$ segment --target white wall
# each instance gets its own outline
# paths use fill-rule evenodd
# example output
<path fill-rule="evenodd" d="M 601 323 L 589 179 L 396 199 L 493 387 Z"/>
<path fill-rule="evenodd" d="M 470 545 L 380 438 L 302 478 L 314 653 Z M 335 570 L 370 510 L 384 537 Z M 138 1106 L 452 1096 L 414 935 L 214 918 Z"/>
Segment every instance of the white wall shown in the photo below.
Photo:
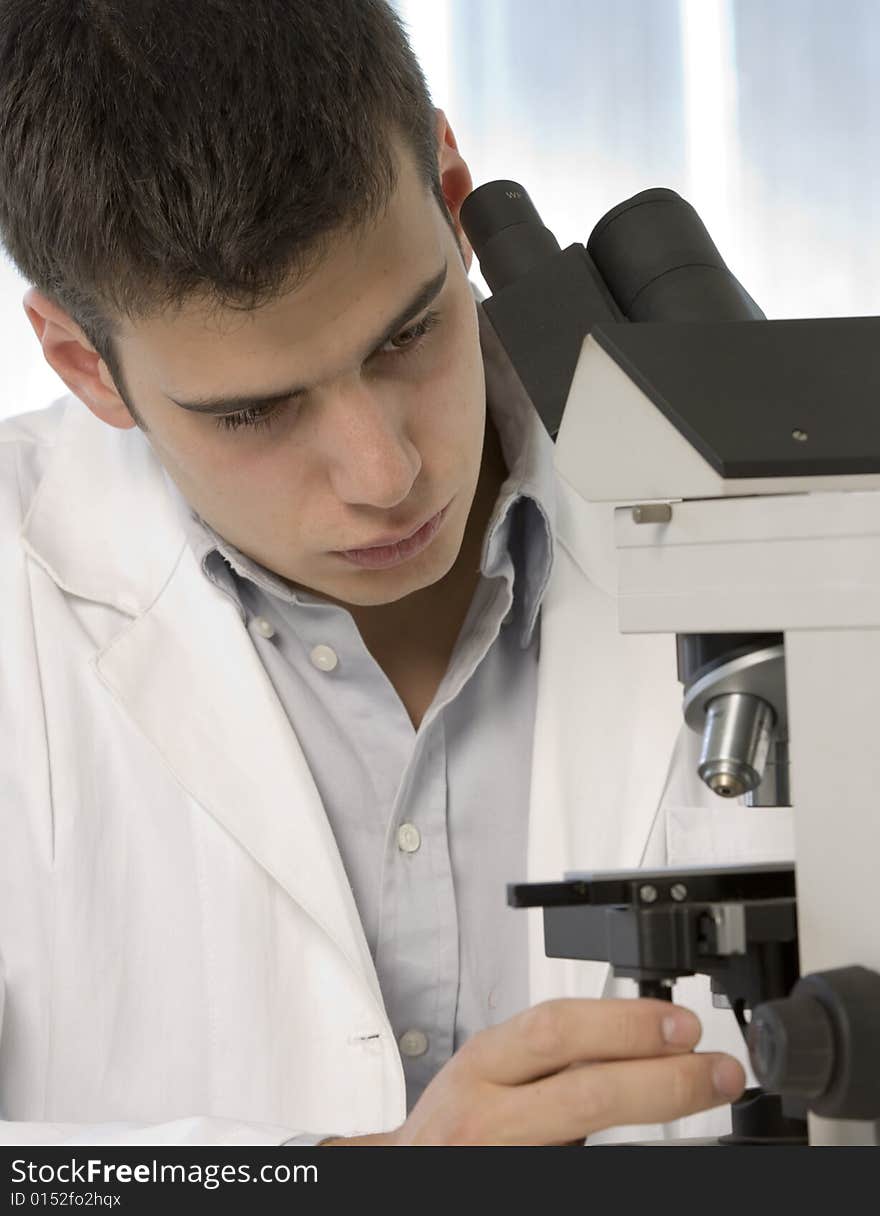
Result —
<path fill-rule="evenodd" d="M 523 183 L 562 245 L 585 239 L 608 208 L 642 189 L 663 185 L 679 191 L 696 207 L 730 266 L 769 316 L 880 314 L 880 89 L 880 5 L 874 0 L 553 0 L 399 0 L 397 7 L 411 27 L 438 103 L 446 109 L 477 183 L 510 177 Z"/>
<path fill-rule="evenodd" d="M 0 418 L 43 407 L 68 389 L 46 363 L 21 303 L 26 286 L 4 256 L 0 256 Z"/>

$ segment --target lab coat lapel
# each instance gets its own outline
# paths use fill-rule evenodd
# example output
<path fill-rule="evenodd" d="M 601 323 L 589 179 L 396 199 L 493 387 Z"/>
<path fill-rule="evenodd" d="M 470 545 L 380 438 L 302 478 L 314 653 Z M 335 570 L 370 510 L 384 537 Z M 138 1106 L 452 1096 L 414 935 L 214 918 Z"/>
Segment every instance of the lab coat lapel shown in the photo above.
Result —
<path fill-rule="evenodd" d="M 381 1003 L 371 961 L 348 881 L 318 792 L 296 737 L 234 605 L 220 590 L 207 585 L 194 557 L 187 547 L 158 602 L 96 658 L 98 675 L 142 732 L 152 741 L 182 785 L 251 855 L 325 931 L 372 983 Z"/>
<path fill-rule="evenodd" d="M 558 479 L 557 547 L 553 575 L 542 605 L 541 644 L 532 774 L 528 867 L 529 881 L 557 881 L 566 871 L 632 868 L 640 865 L 664 791 L 681 726 L 681 696 L 676 674 L 674 641 L 671 636 L 622 635 L 618 632 L 612 507 L 586 505 Z M 607 964 L 549 960 L 544 956 L 542 914 L 531 911 L 529 958 L 532 1002 L 560 995 L 601 996 L 608 976 Z"/>
<path fill-rule="evenodd" d="M 216 819 L 322 928 L 369 983 L 381 1009 L 379 986 L 349 884 L 317 789 L 292 729 L 232 601 L 205 579 L 185 541 L 158 462 L 140 432 L 117 432 L 94 419 L 80 402 L 71 400 L 55 449 L 23 529 L 23 545 L 61 587 L 74 595 L 108 604 L 129 615 L 93 659 L 97 676 L 174 773 L 182 788 Z"/>

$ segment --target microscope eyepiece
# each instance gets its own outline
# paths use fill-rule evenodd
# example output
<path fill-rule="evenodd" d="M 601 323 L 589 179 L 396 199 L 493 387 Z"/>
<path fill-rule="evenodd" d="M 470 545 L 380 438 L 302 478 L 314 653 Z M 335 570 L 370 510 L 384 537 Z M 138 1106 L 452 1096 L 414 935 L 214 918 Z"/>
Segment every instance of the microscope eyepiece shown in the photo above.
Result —
<path fill-rule="evenodd" d="M 714 321 L 763 319 L 764 314 L 729 270 L 695 209 L 674 191 L 662 187 L 641 192 L 610 210 L 594 227 L 586 248 L 624 315 L 631 321 Z"/>
<path fill-rule="evenodd" d="M 501 180 L 490 182 L 473 191 L 461 207 L 461 223 L 480 265 L 481 272 L 492 292 L 496 293 L 560 250 L 560 246 L 554 235 L 547 229 L 524 187 L 513 181 Z"/>

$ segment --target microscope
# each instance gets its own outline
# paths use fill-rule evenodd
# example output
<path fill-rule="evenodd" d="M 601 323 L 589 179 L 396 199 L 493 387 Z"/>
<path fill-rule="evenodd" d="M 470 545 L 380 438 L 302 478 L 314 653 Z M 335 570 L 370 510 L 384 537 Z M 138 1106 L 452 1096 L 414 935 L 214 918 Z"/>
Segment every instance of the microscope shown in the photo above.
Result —
<path fill-rule="evenodd" d="M 714 997 L 739 1023 L 759 1085 L 733 1106 L 731 1144 L 880 1144 L 880 924 L 871 893 L 880 856 L 880 699 L 880 317 L 769 321 L 728 269 L 694 209 L 671 189 L 648 189 L 607 212 L 584 245 L 561 248 L 519 183 L 497 180 L 477 189 L 462 206 L 461 221 L 492 293 L 483 308 L 554 443 L 557 472 L 585 504 L 613 503 L 619 629 L 624 633 L 665 633 L 676 650 L 684 720 L 701 742 L 696 772 L 714 797 L 752 807 L 794 807 L 795 855 L 788 863 L 567 874 L 562 881 L 509 884 L 509 904 L 542 909 L 546 956 L 608 962 L 615 975 L 636 981 L 640 995 L 670 999 L 676 979 L 708 975 Z"/>

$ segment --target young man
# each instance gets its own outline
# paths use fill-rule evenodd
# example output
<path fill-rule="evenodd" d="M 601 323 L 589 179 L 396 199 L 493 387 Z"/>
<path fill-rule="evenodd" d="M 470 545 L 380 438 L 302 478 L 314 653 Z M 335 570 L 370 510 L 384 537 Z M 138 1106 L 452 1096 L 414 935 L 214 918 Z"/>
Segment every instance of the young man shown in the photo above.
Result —
<path fill-rule="evenodd" d="M 0 544 L 3 566 L 0 689 L 5 1009 L 0 1046 L 0 1103 L 11 1142 L 545 1144 L 578 1142 L 604 1128 L 662 1123 L 731 1101 L 744 1085 L 742 1066 L 723 1053 L 694 1053 L 700 1026 L 694 1014 L 662 1002 L 600 999 L 613 990 L 607 967 L 546 961 L 539 917 L 505 908 L 506 881 L 639 863 L 651 853 L 680 716 L 669 640 L 618 637 L 601 528 L 554 478 L 551 444 L 494 341 L 466 277 L 472 258 L 457 217 L 473 183 L 443 113 L 435 112 L 397 21 L 383 0 L 158 0 L 149 4 L 0 1 L 0 234 L 31 287 L 24 304 L 45 356 L 72 392 L 47 410 L 14 418 L 0 429 Z"/>

